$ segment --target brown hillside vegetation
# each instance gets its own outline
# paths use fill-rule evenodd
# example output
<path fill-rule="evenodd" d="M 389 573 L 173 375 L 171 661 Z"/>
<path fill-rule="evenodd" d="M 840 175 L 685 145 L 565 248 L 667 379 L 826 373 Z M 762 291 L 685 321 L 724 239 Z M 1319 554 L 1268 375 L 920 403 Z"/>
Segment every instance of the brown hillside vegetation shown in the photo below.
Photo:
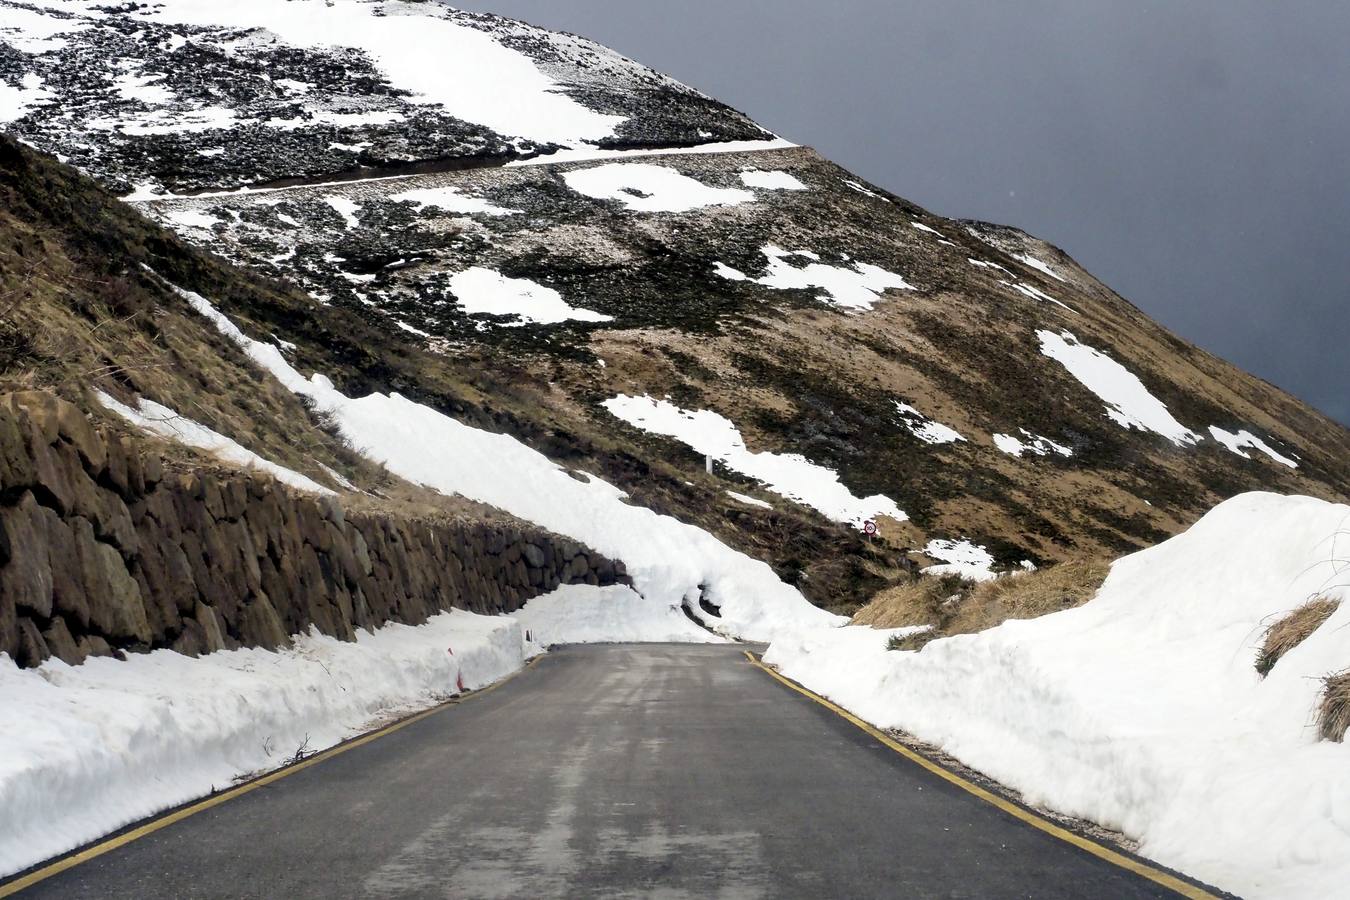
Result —
<path fill-rule="evenodd" d="M 700 525 L 734 546 L 764 560 L 822 605 L 853 608 L 908 565 L 901 554 L 881 542 L 871 546 L 852 528 L 824 521 L 804 508 L 782 500 L 770 511 L 747 507 L 726 495 L 727 477 L 683 470 L 612 435 L 612 429 L 555 411 L 546 399 L 557 395 L 544 374 L 529 372 L 507 355 L 492 365 L 468 365 L 383 330 L 352 310 L 323 306 L 281 282 L 243 270 L 179 240 L 68 167 L 0 136 L 0 390 L 49 389 L 101 421 L 127 427 L 100 407 L 91 389 L 98 388 L 127 403 L 141 397 L 165 404 L 264 457 L 337 489 L 334 472 L 371 496 L 354 498 L 356 505 L 412 505 L 419 515 L 465 515 L 511 521 L 511 517 L 460 497 L 448 498 L 400 481 L 358 455 L 287 391 L 253 365 L 170 288 L 175 286 L 207 296 L 253 336 L 291 341 L 290 357 L 299 370 L 325 372 L 349 395 L 397 391 L 479 428 L 507 432 L 571 468 L 595 472 L 630 491 L 636 502 Z M 160 442 L 163 453 L 191 468 L 218 464 L 187 447 Z M 739 478 L 734 486 L 752 494 L 758 489 Z"/>
<path fill-rule="evenodd" d="M 1350 433 L 1288 396 L 1166 332 L 1051 246 L 1011 229 L 945 220 L 878 189 L 866 196 L 847 186 L 851 174 L 803 148 L 759 152 L 661 157 L 660 165 L 713 188 L 735 189 L 745 168 L 786 172 L 808 189 L 764 193 L 755 202 L 649 215 L 579 195 L 566 178 L 593 163 L 452 172 L 391 182 L 303 187 L 260 197 L 238 195 L 145 202 L 140 208 L 165 222 L 198 214 L 222 223 L 190 237 L 250 268 L 285 277 L 362 320 L 410 359 L 420 345 L 432 351 L 415 366 L 421 384 L 456 383 L 473 404 L 506 412 L 497 424 L 532 442 L 541 428 L 555 436 L 555 449 L 605 448 L 672 475 L 672 481 L 651 480 L 628 464 L 607 474 L 642 501 L 695 521 L 770 561 L 825 606 L 856 601 L 884 586 L 858 572 L 821 579 L 819 567 L 862 550 L 857 541 L 811 541 L 783 554 L 759 537 L 778 520 L 815 521 L 820 536 L 841 531 L 810 509 L 779 499 L 773 512 L 736 509 L 736 528 L 707 514 L 724 488 L 744 489 L 744 480 L 724 470 L 706 478 L 702 457 L 678 440 L 641 430 L 614 417 L 600 405 L 618 394 L 660 397 L 685 410 L 710 410 L 732 422 L 752 452 L 796 453 L 833 470 L 856 497 L 884 493 L 909 515 L 908 523 L 884 530 L 883 540 L 897 552 L 922 546 L 930 538 L 963 536 L 988 548 L 1004 571 L 1027 559 L 1039 565 L 1076 556 L 1115 557 L 1176 534 L 1222 498 L 1253 488 L 1342 499 L 1350 488 Z M 1186 447 L 1109 419 L 1105 403 L 1041 351 L 1039 334 L 1068 332 L 1127 368 L 1199 438 Z M 613 321 L 503 326 L 502 318 L 466 313 L 446 286 L 453 275 L 475 265 L 533 282 Z M 870 310 L 842 311 L 818 290 L 768 288 L 765 246 L 811 252 L 832 268 L 860 260 L 904 276 L 913 289 L 886 292 Z M 393 199 L 413 187 L 459 192 L 523 214 L 469 219 Z M 1241 457 L 1209 437 L 1208 426 L 1260 434 L 1300 458 L 1295 471 L 1255 451 Z M 958 432 L 965 440 L 933 445 L 916 436 L 896 411 L 899 402 Z M 1001 452 L 994 437 L 1041 435 L 1071 452 Z M 260 326 L 315 353 L 291 322 L 264 308 L 247 311 Z M 327 198 L 338 194 L 362 208 L 352 228 L 335 228 Z M 1044 259 L 1064 280 L 1051 279 L 1019 260 Z M 744 281 L 717 275 L 718 263 L 745 274 Z M 397 322 L 415 322 L 429 337 L 409 335 Z M 1012 284 L 1052 296 L 1059 304 L 1027 296 Z"/>

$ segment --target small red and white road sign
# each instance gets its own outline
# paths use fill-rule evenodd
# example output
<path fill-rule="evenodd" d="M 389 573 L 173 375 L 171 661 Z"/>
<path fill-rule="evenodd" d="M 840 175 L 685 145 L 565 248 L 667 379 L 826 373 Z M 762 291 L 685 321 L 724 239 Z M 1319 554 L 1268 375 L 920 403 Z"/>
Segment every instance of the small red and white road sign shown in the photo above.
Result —
<path fill-rule="evenodd" d="M 877 523 L 873 520 L 866 520 L 863 527 L 864 533 L 870 537 L 878 533 L 878 528 Z"/>

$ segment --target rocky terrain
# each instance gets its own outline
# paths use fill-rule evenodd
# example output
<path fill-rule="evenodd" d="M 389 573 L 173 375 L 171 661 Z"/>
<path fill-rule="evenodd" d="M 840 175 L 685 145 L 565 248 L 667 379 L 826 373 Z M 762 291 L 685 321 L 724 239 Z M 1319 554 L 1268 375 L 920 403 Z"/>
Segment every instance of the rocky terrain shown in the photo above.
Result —
<path fill-rule="evenodd" d="M 324 373 L 347 395 L 396 392 L 471 424 L 510 434 L 573 469 L 599 473 L 639 503 L 696 524 L 762 560 L 820 605 L 849 611 L 918 564 L 938 563 L 979 574 L 1083 555 L 1117 555 L 1176 533 L 1221 499 L 1256 487 L 1341 500 L 1350 492 L 1350 433 L 1293 398 L 1168 333 L 1053 247 L 1011 228 L 941 218 L 769 134 L 741 114 L 585 40 L 425 3 L 197 3 L 180 0 L 139 7 L 7 0 L 0 4 L 0 115 L 12 135 L 77 167 L 195 246 L 230 259 L 251 277 L 211 262 L 180 266 L 172 282 L 208 296 L 259 340 L 275 341 L 297 368 Z M 118 394 L 173 405 L 171 386 L 139 372 L 120 372 Z M 310 21 L 332 26 L 326 45 L 312 46 Z M 154 230 L 118 213 L 135 243 Z M 71 181 L 61 188 L 93 197 L 93 187 Z M 866 520 L 880 521 L 876 540 L 860 532 Z"/>
<path fill-rule="evenodd" d="M 606 585 L 623 578 L 622 568 L 574 543 L 530 528 L 456 518 L 430 518 L 344 509 L 343 501 L 289 492 L 269 478 L 228 471 L 178 471 L 138 438 L 92 427 L 76 406 L 42 391 L 0 397 L 1 478 L 8 501 L 0 511 L 0 649 L 22 666 L 35 666 L 52 655 L 74 665 L 90 656 L 168 647 L 190 656 L 242 646 L 275 649 L 312 628 L 344 640 L 387 623 L 421 624 L 437 612 L 457 608 L 488 614 L 518 610 L 527 600 L 567 583 Z"/>
<path fill-rule="evenodd" d="M 392 170 L 473 167 L 538 155 L 586 138 L 606 147 L 693 145 L 713 141 L 763 139 L 769 135 L 747 117 L 592 42 L 495 17 L 451 10 L 434 3 L 276 2 L 125 4 L 7 1 L 0 5 L 0 88 L 10 132 L 59 154 L 119 190 L 203 190 L 309 179 L 350 178 Z M 303 44 L 309 34 L 326 32 L 370 48 Z"/>

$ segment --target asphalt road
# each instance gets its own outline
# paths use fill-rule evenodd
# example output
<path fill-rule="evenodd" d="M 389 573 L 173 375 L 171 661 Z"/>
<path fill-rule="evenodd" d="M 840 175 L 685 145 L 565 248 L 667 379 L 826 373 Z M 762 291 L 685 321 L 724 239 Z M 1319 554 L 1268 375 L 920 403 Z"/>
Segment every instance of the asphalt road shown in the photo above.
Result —
<path fill-rule="evenodd" d="M 526 898 L 1121 897 L 1176 896 L 1163 888 L 1044 833 L 921 769 L 822 706 L 799 695 L 748 663 L 738 647 L 645 645 L 562 648 L 502 687 L 196 815 L 44 881 L 23 896 L 58 898 L 445 898 Z"/>

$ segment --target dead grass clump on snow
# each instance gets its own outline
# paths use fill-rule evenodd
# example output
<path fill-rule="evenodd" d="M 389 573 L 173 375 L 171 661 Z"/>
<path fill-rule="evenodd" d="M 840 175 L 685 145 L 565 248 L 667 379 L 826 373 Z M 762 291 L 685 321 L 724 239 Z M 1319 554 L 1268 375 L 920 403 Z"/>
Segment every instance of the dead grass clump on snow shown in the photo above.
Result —
<path fill-rule="evenodd" d="M 976 583 L 954 575 L 935 577 L 921 576 L 878 592 L 852 619 L 852 624 L 884 628 L 931 625 L 932 630 L 893 639 L 889 647 L 898 650 L 917 650 L 936 638 L 983 631 L 1010 619 L 1031 619 L 1081 605 L 1094 597 L 1109 571 L 1109 562 L 1091 558 L 1075 558 L 1035 572 L 1005 576 L 991 581 Z"/>
<path fill-rule="evenodd" d="M 1323 597 L 1307 602 L 1271 625 L 1267 630 L 1255 664 L 1256 669 L 1264 678 L 1282 657 L 1301 643 L 1321 626 L 1338 609 L 1339 601 Z"/>
<path fill-rule="evenodd" d="M 924 625 L 938 625 L 943 617 L 943 607 L 949 602 L 956 603 L 970 591 L 972 583 L 952 574 L 938 577 L 919 576 L 878 592 L 853 618 L 851 624 L 871 626 L 877 628 L 893 628 Z"/>
<path fill-rule="evenodd" d="M 1109 572 L 1109 562 L 1091 558 L 1074 558 L 1034 572 L 1003 577 L 976 585 L 969 595 L 955 610 L 944 630 L 950 634 L 974 633 L 988 629 L 1010 619 L 1032 619 L 1082 605 L 1094 597 Z"/>
<path fill-rule="evenodd" d="M 1324 689 L 1319 711 L 1319 731 L 1322 739 L 1337 742 L 1343 741 L 1350 726 L 1350 669 L 1336 674 L 1328 676 L 1324 679 Z"/>
<path fill-rule="evenodd" d="M 935 629 L 930 629 L 905 635 L 898 635 L 891 638 L 887 645 L 889 650 L 910 651 L 918 651 L 932 641 L 943 636 Z"/>

